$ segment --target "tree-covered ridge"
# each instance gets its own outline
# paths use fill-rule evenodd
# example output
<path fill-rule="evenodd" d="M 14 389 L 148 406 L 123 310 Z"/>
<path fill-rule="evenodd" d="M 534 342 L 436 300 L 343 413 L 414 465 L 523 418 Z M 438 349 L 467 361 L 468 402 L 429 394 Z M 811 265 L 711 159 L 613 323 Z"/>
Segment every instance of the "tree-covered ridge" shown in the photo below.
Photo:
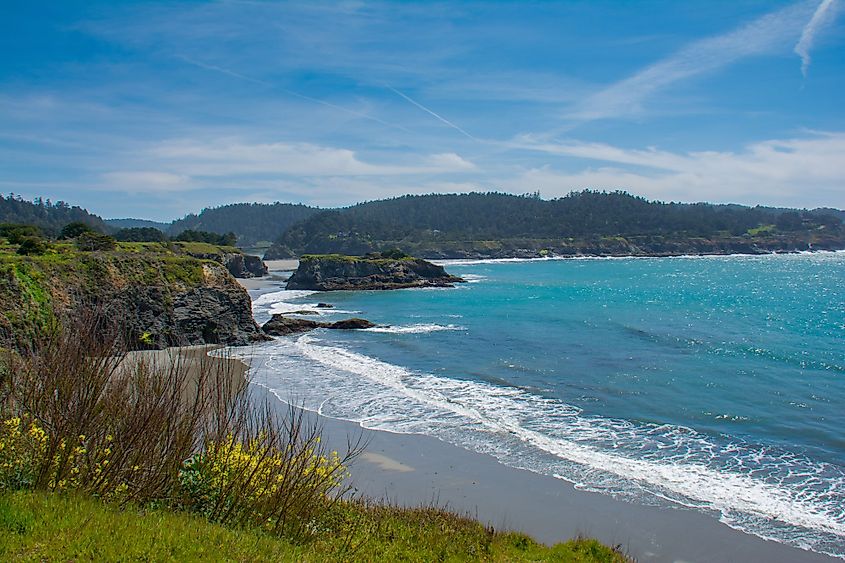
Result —
<path fill-rule="evenodd" d="M 320 210 L 300 204 L 293 204 L 276 202 L 272 204 L 248 203 L 240 203 L 204 209 L 198 214 L 190 214 L 183 218 L 173 222 L 168 232 L 172 235 L 188 230 L 197 230 L 223 234 L 234 232 L 238 237 L 238 245 L 249 246 L 261 241 L 272 241 L 276 239 L 292 225 L 307 219 Z"/>
<path fill-rule="evenodd" d="M 31 202 L 25 200 L 13 193 L 6 196 L 0 195 L 0 224 L 23 224 L 36 226 L 49 236 L 56 236 L 66 224 L 77 222 L 83 223 L 101 232 L 106 232 L 108 228 L 100 217 L 91 213 L 80 207 L 71 205 L 63 201 L 52 202 L 48 199 L 37 198 Z"/>
<path fill-rule="evenodd" d="M 543 200 L 536 196 L 517 196 L 499 193 L 439 194 L 401 197 L 359 204 L 345 209 L 324 211 L 292 227 L 280 237 L 267 257 L 330 252 L 361 254 L 393 245 L 407 251 L 431 253 L 456 242 L 524 240 L 546 241 L 606 239 L 610 237 L 663 237 L 675 239 L 754 236 L 763 234 L 805 232 L 821 229 L 842 236 L 842 221 L 829 212 L 819 211 L 779 210 L 735 205 L 689 204 L 654 202 L 622 192 L 600 192 L 587 190 L 552 200 Z"/>

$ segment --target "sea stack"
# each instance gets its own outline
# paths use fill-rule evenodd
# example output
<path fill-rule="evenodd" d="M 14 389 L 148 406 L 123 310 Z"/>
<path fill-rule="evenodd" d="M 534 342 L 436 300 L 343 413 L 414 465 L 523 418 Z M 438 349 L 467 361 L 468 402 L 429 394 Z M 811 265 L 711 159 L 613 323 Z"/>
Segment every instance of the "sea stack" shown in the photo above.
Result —
<path fill-rule="evenodd" d="M 456 283 L 463 283 L 463 279 L 447 273 L 444 268 L 424 260 L 404 255 L 400 253 L 393 252 L 386 254 L 375 253 L 364 256 L 348 256 L 335 254 L 325 255 L 305 255 L 300 258 L 299 266 L 287 283 L 286 289 L 331 291 L 340 290 L 380 290 L 425 287 L 451 287 Z"/>

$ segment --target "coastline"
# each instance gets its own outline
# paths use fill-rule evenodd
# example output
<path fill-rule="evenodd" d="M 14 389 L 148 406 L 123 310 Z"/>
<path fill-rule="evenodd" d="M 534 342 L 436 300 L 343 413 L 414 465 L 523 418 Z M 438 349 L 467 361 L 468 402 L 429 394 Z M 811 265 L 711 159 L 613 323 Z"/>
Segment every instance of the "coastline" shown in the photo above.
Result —
<path fill-rule="evenodd" d="M 365 452 L 350 468 L 352 485 L 356 494 L 402 506 L 434 505 L 470 516 L 495 529 L 523 531 L 545 544 L 554 544 L 581 535 L 595 538 L 607 545 L 620 547 L 625 553 L 639 561 L 658 562 L 678 562 L 765 561 L 775 563 L 830 563 L 839 559 L 767 540 L 738 531 L 720 523 L 714 516 L 683 508 L 648 506 L 615 499 L 607 495 L 580 490 L 564 480 L 506 466 L 491 456 L 470 451 L 427 436 L 366 429 L 355 423 L 308 412 L 323 427 L 323 439 L 330 448 L 344 451 L 349 436 L 354 440 L 360 436 L 367 444 Z M 227 357 L 223 346 L 208 345 L 132 353 L 146 356 L 156 362 L 180 359 L 189 362 L 189 374 L 204 361 L 215 362 L 232 377 L 234 386 L 249 382 L 252 401 L 267 401 L 283 415 L 294 400 L 281 397 L 250 377 L 247 365 L 239 359 Z M 210 354 L 216 350 L 223 350 L 223 354 Z"/>
<path fill-rule="evenodd" d="M 369 446 L 352 467 L 352 482 L 357 492 L 368 497 L 402 505 L 436 504 L 471 516 L 497 529 L 513 529 L 525 532 L 545 543 L 552 544 L 580 534 L 596 538 L 609 546 L 619 545 L 623 551 L 641 561 L 717 561 L 830 562 L 838 559 L 747 534 L 720 523 L 716 514 L 707 514 L 683 507 L 649 506 L 616 499 L 608 495 L 580 490 L 566 480 L 505 466 L 493 457 L 463 449 L 427 436 L 363 429 L 359 424 L 315 414 L 325 429 L 325 441 L 338 450 L 345 448 L 347 436 L 363 435 Z M 269 398 L 281 407 L 285 401 L 296 404 L 296 398 L 272 392 L 248 374 L 254 398 Z M 278 282 L 265 278 L 263 283 L 253 289 L 254 295 L 281 289 Z"/>
<path fill-rule="evenodd" d="M 611 255 L 555 255 L 531 257 L 476 258 L 431 258 L 430 261 L 436 264 L 445 266 L 454 265 L 463 265 L 531 262 L 581 260 L 617 260 L 640 259 L 708 259 L 731 258 L 761 258 L 791 256 L 835 254 L 845 253 L 845 249 L 802 250 L 758 253 L 709 253 L 687 254 L 655 254 L 651 255 L 635 254 Z"/>

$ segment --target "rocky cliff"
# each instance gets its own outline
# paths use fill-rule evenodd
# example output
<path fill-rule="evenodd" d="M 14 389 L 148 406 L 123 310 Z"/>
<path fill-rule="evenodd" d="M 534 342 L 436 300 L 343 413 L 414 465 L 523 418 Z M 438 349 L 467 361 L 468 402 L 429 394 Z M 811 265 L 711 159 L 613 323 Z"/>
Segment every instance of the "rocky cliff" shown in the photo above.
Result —
<path fill-rule="evenodd" d="M 161 250 L 143 251 L 135 245 L 108 252 L 80 252 L 60 247 L 48 255 L 23 257 L 0 251 L 0 339 L 21 347 L 56 321 L 61 322 L 83 309 L 94 308 L 115 319 L 131 348 L 161 348 L 166 346 L 217 343 L 229 345 L 243 345 L 266 338 L 253 320 L 249 295 L 235 280 L 223 264 Z"/>
<path fill-rule="evenodd" d="M 287 283 L 287 289 L 302 289 L 328 291 L 337 290 L 377 290 L 422 287 L 449 287 L 464 280 L 447 273 L 443 267 L 423 260 L 409 257 L 397 258 L 384 258 L 379 256 L 361 257 L 338 255 L 305 255 L 300 258 L 299 266 Z"/>

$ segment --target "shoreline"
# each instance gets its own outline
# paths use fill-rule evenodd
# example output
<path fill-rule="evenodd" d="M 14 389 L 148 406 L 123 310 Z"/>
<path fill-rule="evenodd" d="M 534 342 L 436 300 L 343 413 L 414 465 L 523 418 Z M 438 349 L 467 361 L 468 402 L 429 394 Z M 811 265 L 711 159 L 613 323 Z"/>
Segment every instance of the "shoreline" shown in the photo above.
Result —
<path fill-rule="evenodd" d="M 324 429 L 326 442 L 336 449 L 343 450 L 346 437 L 362 435 L 370 443 L 364 453 L 351 468 L 352 480 L 357 492 L 368 497 L 407 506 L 433 504 L 466 514 L 498 529 L 515 529 L 527 533 L 543 543 L 552 544 L 579 535 L 594 537 L 609 546 L 621 545 L 622 550 L 641 561 L 724 561 L 729 560 L 787 562 L 832 562 L 840 559 L 769 540 L 734 529 L 719 521 L 718 515 L 679 506 L 654 506 L 616 499 L 609 495 L 581 490 L 568 481 L 504 465 L 493 457 L 461 448 L 429 436 L 367 429 L 355 422 L 331 418 L 308 411 L 318 418 Z M 296 404 L 295 398 L 271 391 L 254 374 L 246 373 L 254 398 L 269 398 L 275 405 Z M 276 280 L 264 278 L 251 292 L 258 294 L 282 289 Z"/>
<path fill-rule="evenodd" d="M 757 561 L 775 563 L 831 563 L 840 559 L 749 534 L 725 525 L 714 515 L 681 506 L 655 506 L 620 500 L 605 494 L 581 490 L 566 480 L 504 465 L 494 457 L 462 448 L 429 436 L 368 429 L 355 422 L 330 417 L 305 409 L 322 426 L 324 442 L 333 449 L 344 450 L 349 436 L 354 440 L 360 435 L 367 445 L 365 452 L 350 468 L 351 482 L 357 495 L 402 506 L 433 505 L 467 515 L 494 529 L 521 531 L 550 546 L 580 535 L 594 538 L 609 546 L 619 546 L 622 551 L 637 560 L 658 563 L 691 562 Z M 295 400 L 286 400 L 259 382 L 249 378 L 250 387 L 255 400 L 269 399 L 276 408 L 285 409 Z"/>
<path fill-rule="evenodd" d="M 445 266 L 454 265 L 462 265 L 508 263 L 578 260 L 617 260 L 640 259 L 702 259 L 725 258 L 761 258 L 786 256 L 819 255 L 845 253 L 845 249 L 829 250 L 812 250 L 790 251 L 759 253 L 718 253 L 684 254 L 624 255 L 556 255 L 537 257 L 469 258 L 436 258 L 426 259 L 436 264 Z"/>

